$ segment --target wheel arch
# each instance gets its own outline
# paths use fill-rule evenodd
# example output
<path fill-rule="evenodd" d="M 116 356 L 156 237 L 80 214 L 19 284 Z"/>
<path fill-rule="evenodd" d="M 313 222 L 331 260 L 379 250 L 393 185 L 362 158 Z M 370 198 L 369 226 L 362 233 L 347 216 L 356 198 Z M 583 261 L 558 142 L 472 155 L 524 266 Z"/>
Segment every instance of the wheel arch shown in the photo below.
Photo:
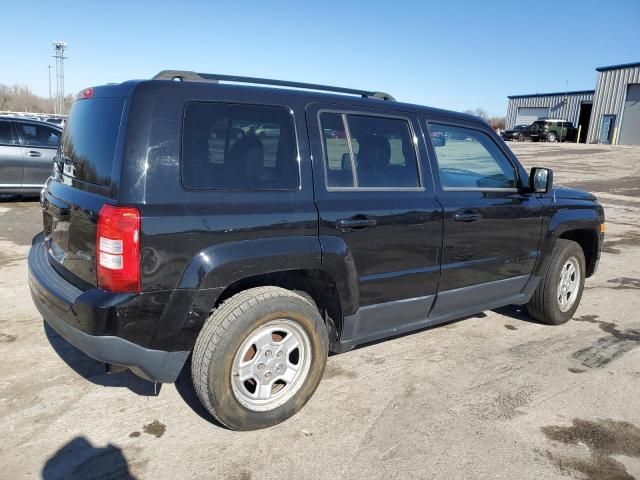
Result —
<path fill-rule="evenodd" d="M 562 239 L 574 241 L 579 244 L 583 251 L 587 267 L 586 277 L 590 277 L 595 272 L 600 256 L 602 237 L 600 233 L 600 228 L 601 220 L 596 210 L 592 209 L 571 209 L 567 210 L 560 210 L 551 218 L 548 229 L 545 247 L 543 249 L 543 255 L 549 257 L 557 240 Z"/>

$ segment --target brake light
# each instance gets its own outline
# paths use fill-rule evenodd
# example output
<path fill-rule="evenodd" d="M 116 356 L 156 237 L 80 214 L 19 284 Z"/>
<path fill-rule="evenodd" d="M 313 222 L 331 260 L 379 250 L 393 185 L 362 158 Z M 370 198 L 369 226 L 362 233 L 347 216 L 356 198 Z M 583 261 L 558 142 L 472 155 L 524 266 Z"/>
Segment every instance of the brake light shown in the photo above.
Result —
<path fill-rule="evenodd" d="M 88 98 L 92 98 L 94 93 L 94 89 L 92 88 L 88 88 L 79 92 L 77 96 L 78 99 Z"/>
<path fill-rule="evenodd" d="M 140 215 L 138 209 L 129 207 L 119 207 L 106 204 L 99 210 L 96 242 L 96 257 L 98 285 L 103 289 L 114 292 L 140 292 L 140 249 L 139 245 Z"/>

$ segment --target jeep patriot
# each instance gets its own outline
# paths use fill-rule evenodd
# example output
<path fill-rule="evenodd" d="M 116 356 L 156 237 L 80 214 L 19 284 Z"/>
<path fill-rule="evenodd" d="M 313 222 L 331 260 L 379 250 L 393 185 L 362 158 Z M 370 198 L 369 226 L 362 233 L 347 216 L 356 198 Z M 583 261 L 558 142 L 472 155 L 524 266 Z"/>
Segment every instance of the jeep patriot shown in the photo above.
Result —
<path fill-rule="evenodd" d="M 152 79 L 85 88 L 74 102 L 57 151 L 53 171 L 41 193 L 43 232 L 35 237 L 28 258 L 30 288 L 34 302 L 46 322 L 70 343 L 100 362 L 126 368 L 153 382 L 174 382 L 185 367 L 200 401 L 217 420 L 230 429 L 247 430 L 275 425 L 298 412 L 310 398 L 321 380 L 329 352 L 343 352 L 365 343 L 421 329 L 509 304 L 525 305 L 535 319 L 555 326 L 569 321 L 579 304 L 585 281 L 597 268 L 604 237 L 604 211 L 592 194 L 553 185 L 552 170 L 534 167 L 529 174 L 502 140 L 485 122 L 474 116 L 398 102 L 385 93 L 273 80 L 165 70 Z"/>

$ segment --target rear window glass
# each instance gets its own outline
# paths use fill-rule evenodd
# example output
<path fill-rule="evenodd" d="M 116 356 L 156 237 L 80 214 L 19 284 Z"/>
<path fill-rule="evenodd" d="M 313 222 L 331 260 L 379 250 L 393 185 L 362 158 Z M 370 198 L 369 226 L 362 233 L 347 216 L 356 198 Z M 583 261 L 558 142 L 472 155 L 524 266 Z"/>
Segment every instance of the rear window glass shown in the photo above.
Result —
<path fill-rule="evenodd" d="M 281 107 L 195 102 L 186 105 L 184 118 L 182 144 L 182 182 L 185 187 L 193 189 L 236 190 L 288 190 L 297 189 L 299 184 L 297 154 L 293 122 L 289 109 Z"/>
<path fill-rule="evenodd" d="M 80 180 L 95 184 L 106 186 L 110 185 L 111 177 L 116 145 L 124 102 L 124 98 L 95 98 L 78 100 L 74 102 L 69 114 L 69 118 L 62 136 L 60 151 L 64 166 L 64 173 Z"/>

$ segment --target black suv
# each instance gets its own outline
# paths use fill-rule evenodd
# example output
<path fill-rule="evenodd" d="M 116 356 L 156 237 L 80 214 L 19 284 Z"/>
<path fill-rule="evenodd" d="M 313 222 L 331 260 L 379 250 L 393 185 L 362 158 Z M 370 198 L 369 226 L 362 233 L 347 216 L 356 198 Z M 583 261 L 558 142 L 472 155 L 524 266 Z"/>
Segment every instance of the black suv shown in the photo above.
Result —
<path fill-rule="evenodd" d="M 556 142 L 569 141 L 575 141 L 576 137 L 576 130 L 571 122 L 560 119 L 541 119 L 534 122 L 518 135 L 518 140 L 523 141 L 529 140 L 538 141 Z"/>
<path fill-rule="evenodd" d="M 507 304 L 525 304 L 536 319 L 558 325 L 572 318 L 581 297 L 585 279 L 595 272 L 603 242 L 604 213 L 593 194 L 552 186 L 552 171 L 540 167 L 528 173 L 487 123 L 469 115 L 397 102 L 382 93 L 262 79 L 170 71 L 150 79 L 82 90 L 72 107 L 50 179 L 41 195 L 45 231 L 34 238 L 28 261 L 30 287 L 35 304 L 49 325 L 76 347 L 104 363 L 120 365 L 153 382 L 174 382 L 189 359 L 193 384 L 202 403 L 223 425 L 245 431 L 276 424 L 296 413 L 313 394 L 323 374 L 328 352 L 344 352 L 361 344 L 427 327 Z M 237 85 L 243 82 L 268 84 L 272 87 Z"/>

